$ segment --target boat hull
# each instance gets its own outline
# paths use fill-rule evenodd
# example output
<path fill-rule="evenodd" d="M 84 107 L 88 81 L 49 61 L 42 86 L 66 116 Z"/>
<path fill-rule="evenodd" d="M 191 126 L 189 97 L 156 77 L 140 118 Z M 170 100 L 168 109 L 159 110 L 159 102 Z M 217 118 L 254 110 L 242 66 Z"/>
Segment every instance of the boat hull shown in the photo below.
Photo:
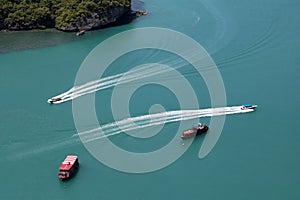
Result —
<path fill-rule="evenodd" d="M 79 167 L 79 162 L 78 164 L 74 164 L 76 165 L 70 170 L 68 175 L 59 174 L 58 177 L 60 180 L 64 181 L 69 179 L 73 177 L 78 171 Z"/>
<path fill-rule="evenodd" d="M 60 166 L 58 176 L 59 179 L 64 180 L 70 179 L 72 177 L 76 174 L 79 168 L 79 163 L 78 158 L 79 157 L 75 156 L 70 155 L 72 156 L 67 156 L 63 163 Z"/>
<path fill-rule="evenodd" d="M 187 139 L 192 138 L 205 133 L 209 130 L 209 127 L 205 125 L 204 125 L 200 128 L 194 128 L 184 131 L 181 136 L 182 139 Z"/>

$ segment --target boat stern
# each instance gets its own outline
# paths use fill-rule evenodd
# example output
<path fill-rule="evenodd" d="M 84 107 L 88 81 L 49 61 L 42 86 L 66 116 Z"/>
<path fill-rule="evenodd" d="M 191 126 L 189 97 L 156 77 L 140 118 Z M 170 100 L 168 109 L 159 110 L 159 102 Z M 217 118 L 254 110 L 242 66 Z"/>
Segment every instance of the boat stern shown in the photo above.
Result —
<path fill-rule="evenodd" d="M 70 176 L 69 172 L 65 172 L 61 171 L 58 173 L 58 178 L 64 180 L 69 178 Z"/>

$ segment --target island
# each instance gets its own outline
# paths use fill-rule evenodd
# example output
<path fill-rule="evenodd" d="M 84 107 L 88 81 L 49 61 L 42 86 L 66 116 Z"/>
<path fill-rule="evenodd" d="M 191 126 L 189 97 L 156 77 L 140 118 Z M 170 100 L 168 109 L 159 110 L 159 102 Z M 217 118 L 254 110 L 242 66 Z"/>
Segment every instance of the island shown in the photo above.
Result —
<path fill-rule="evenodd" d="M 0 0 L 0 30 L 27 30 L 36 29 L 55 28 L 64 31 L 76 31 L 82 33 L 87 30 L 98 29 L 112 24 L 125 23 L 130 21 L 134 18 L 148 13 L 145 11 L 131 11 L 131 0 Z"/>

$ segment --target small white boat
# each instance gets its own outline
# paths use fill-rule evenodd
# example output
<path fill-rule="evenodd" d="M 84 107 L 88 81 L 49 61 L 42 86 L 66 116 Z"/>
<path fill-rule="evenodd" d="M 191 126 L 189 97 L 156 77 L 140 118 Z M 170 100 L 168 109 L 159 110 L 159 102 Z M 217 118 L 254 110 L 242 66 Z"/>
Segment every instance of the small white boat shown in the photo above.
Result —
<path fill-rule="evenodd" d="M 82 30 L 78 32 L 77 31 L 76 36 L 80 36 L 84 34 L 85 32 L 85 30 Z"/>
<path fill-rule="evenodd" d="M 249 109 L 254 109 L 258 106 L 254 104 L 243 104 L 242 106 L 244 106 L 240 109 L 244 110 Z"/>
<path fill-rule="evenodd" d="M 54 102 L 58 102 L 62 100 L 61 98 L 51 98 L 50 100 L 49 98 L 47 102 L 51 104 L 56 103 Z"/>

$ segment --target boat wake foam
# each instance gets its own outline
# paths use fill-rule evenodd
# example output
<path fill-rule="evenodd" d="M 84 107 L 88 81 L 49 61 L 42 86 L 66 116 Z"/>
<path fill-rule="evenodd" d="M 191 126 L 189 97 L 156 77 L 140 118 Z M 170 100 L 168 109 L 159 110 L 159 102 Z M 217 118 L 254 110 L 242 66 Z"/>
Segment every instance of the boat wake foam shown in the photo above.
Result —
<path fill-rule="evenodd" d="M 141 80 L 142 82 L 144 78 L 152 77 L 156 80 L 163 79 L 174 79 L 179 77 L 170 77 L 169 72 L 172 70 L 180 69 L 188 64 L 185 60 L 172 59 L 167 59 L 158 63 L 150 63 L 143 65 L 136 69 L 127 72 L 114 75 L 91 81 L 79 86 L 75 86 L 65 92 L 53 97 L 48 99 L 48 103 L 59 104 L 72 100 L 85 95 L 109 88 L 111 88 L 118 85 L 127 83 Z M 188 76 L 192 75 L 197 72 L 186 71 L 183 75 Z M 203 70 L 207 69 L 212 66 L 203 66 Z M 173 66 L 168 68 L 162 66 L 164 65 Z M 161 76 L 155 76 L 159 74 Z M 56 101 L 50 101 L 54 99 Z"/>
<path fill-rule="evenodd" d="M 17 149 L 13 154 L 15 155 L 8 155 L 12 153 L 11 150 L 7 156 L 11 159 L 23 159 L 27 156 L 37 155 L 49 151 L 54 151 L 60 148 L 65 148 L 80 144 L 83 142 L 85 143 L 120 134 L 128 131 L 137 130 L 133 132 L 137 135 L 144 134 L 143 129 L 144 128 L 151 127 L 162 125 L 168 123 L 195 119 L 203 117 L 208 117 L 226 115 L 253 112 L 255 110 L 251 109 L 242 110 L 242 106 L 231 106 L 233 107 L 228 107 L 212 108 L 196 110 L 184 110 L 170 111 L 159 113 L 139 116 L 125 119 L 111 123 L 105 124 L 97 128 L 92 129 L 81 132 L 75 134 L 70 138 L 63 136 L 63 138 L 49 139 L 45 144 L 36 146 L 26 146 L 26 148 Z M 42 140 L 39 142 L 43 142 Z"/>
<path fill-rule="evenodd" d="M 194 119 L 199 118 L 225 115 L 242 113 L 246 113 L 254 111 L 253 109 L 249 109 L 243 110 L 243 106 L 231 106 L 233 107 L 228 107 L 212 108 L 196 110 L 187 110 L 169 111 L 160 113 L 144 115 L 125 119 L 111 123 L 103 125 L 99 127 L 89 130 L 78 133 L 72 136 L 80 136 L 84 142 L 89 142 L 97 140 L 103 138 L 134 130 L 146 128 L 151 126 L 155 126 L 164 124 L 168 123 Z"/>

